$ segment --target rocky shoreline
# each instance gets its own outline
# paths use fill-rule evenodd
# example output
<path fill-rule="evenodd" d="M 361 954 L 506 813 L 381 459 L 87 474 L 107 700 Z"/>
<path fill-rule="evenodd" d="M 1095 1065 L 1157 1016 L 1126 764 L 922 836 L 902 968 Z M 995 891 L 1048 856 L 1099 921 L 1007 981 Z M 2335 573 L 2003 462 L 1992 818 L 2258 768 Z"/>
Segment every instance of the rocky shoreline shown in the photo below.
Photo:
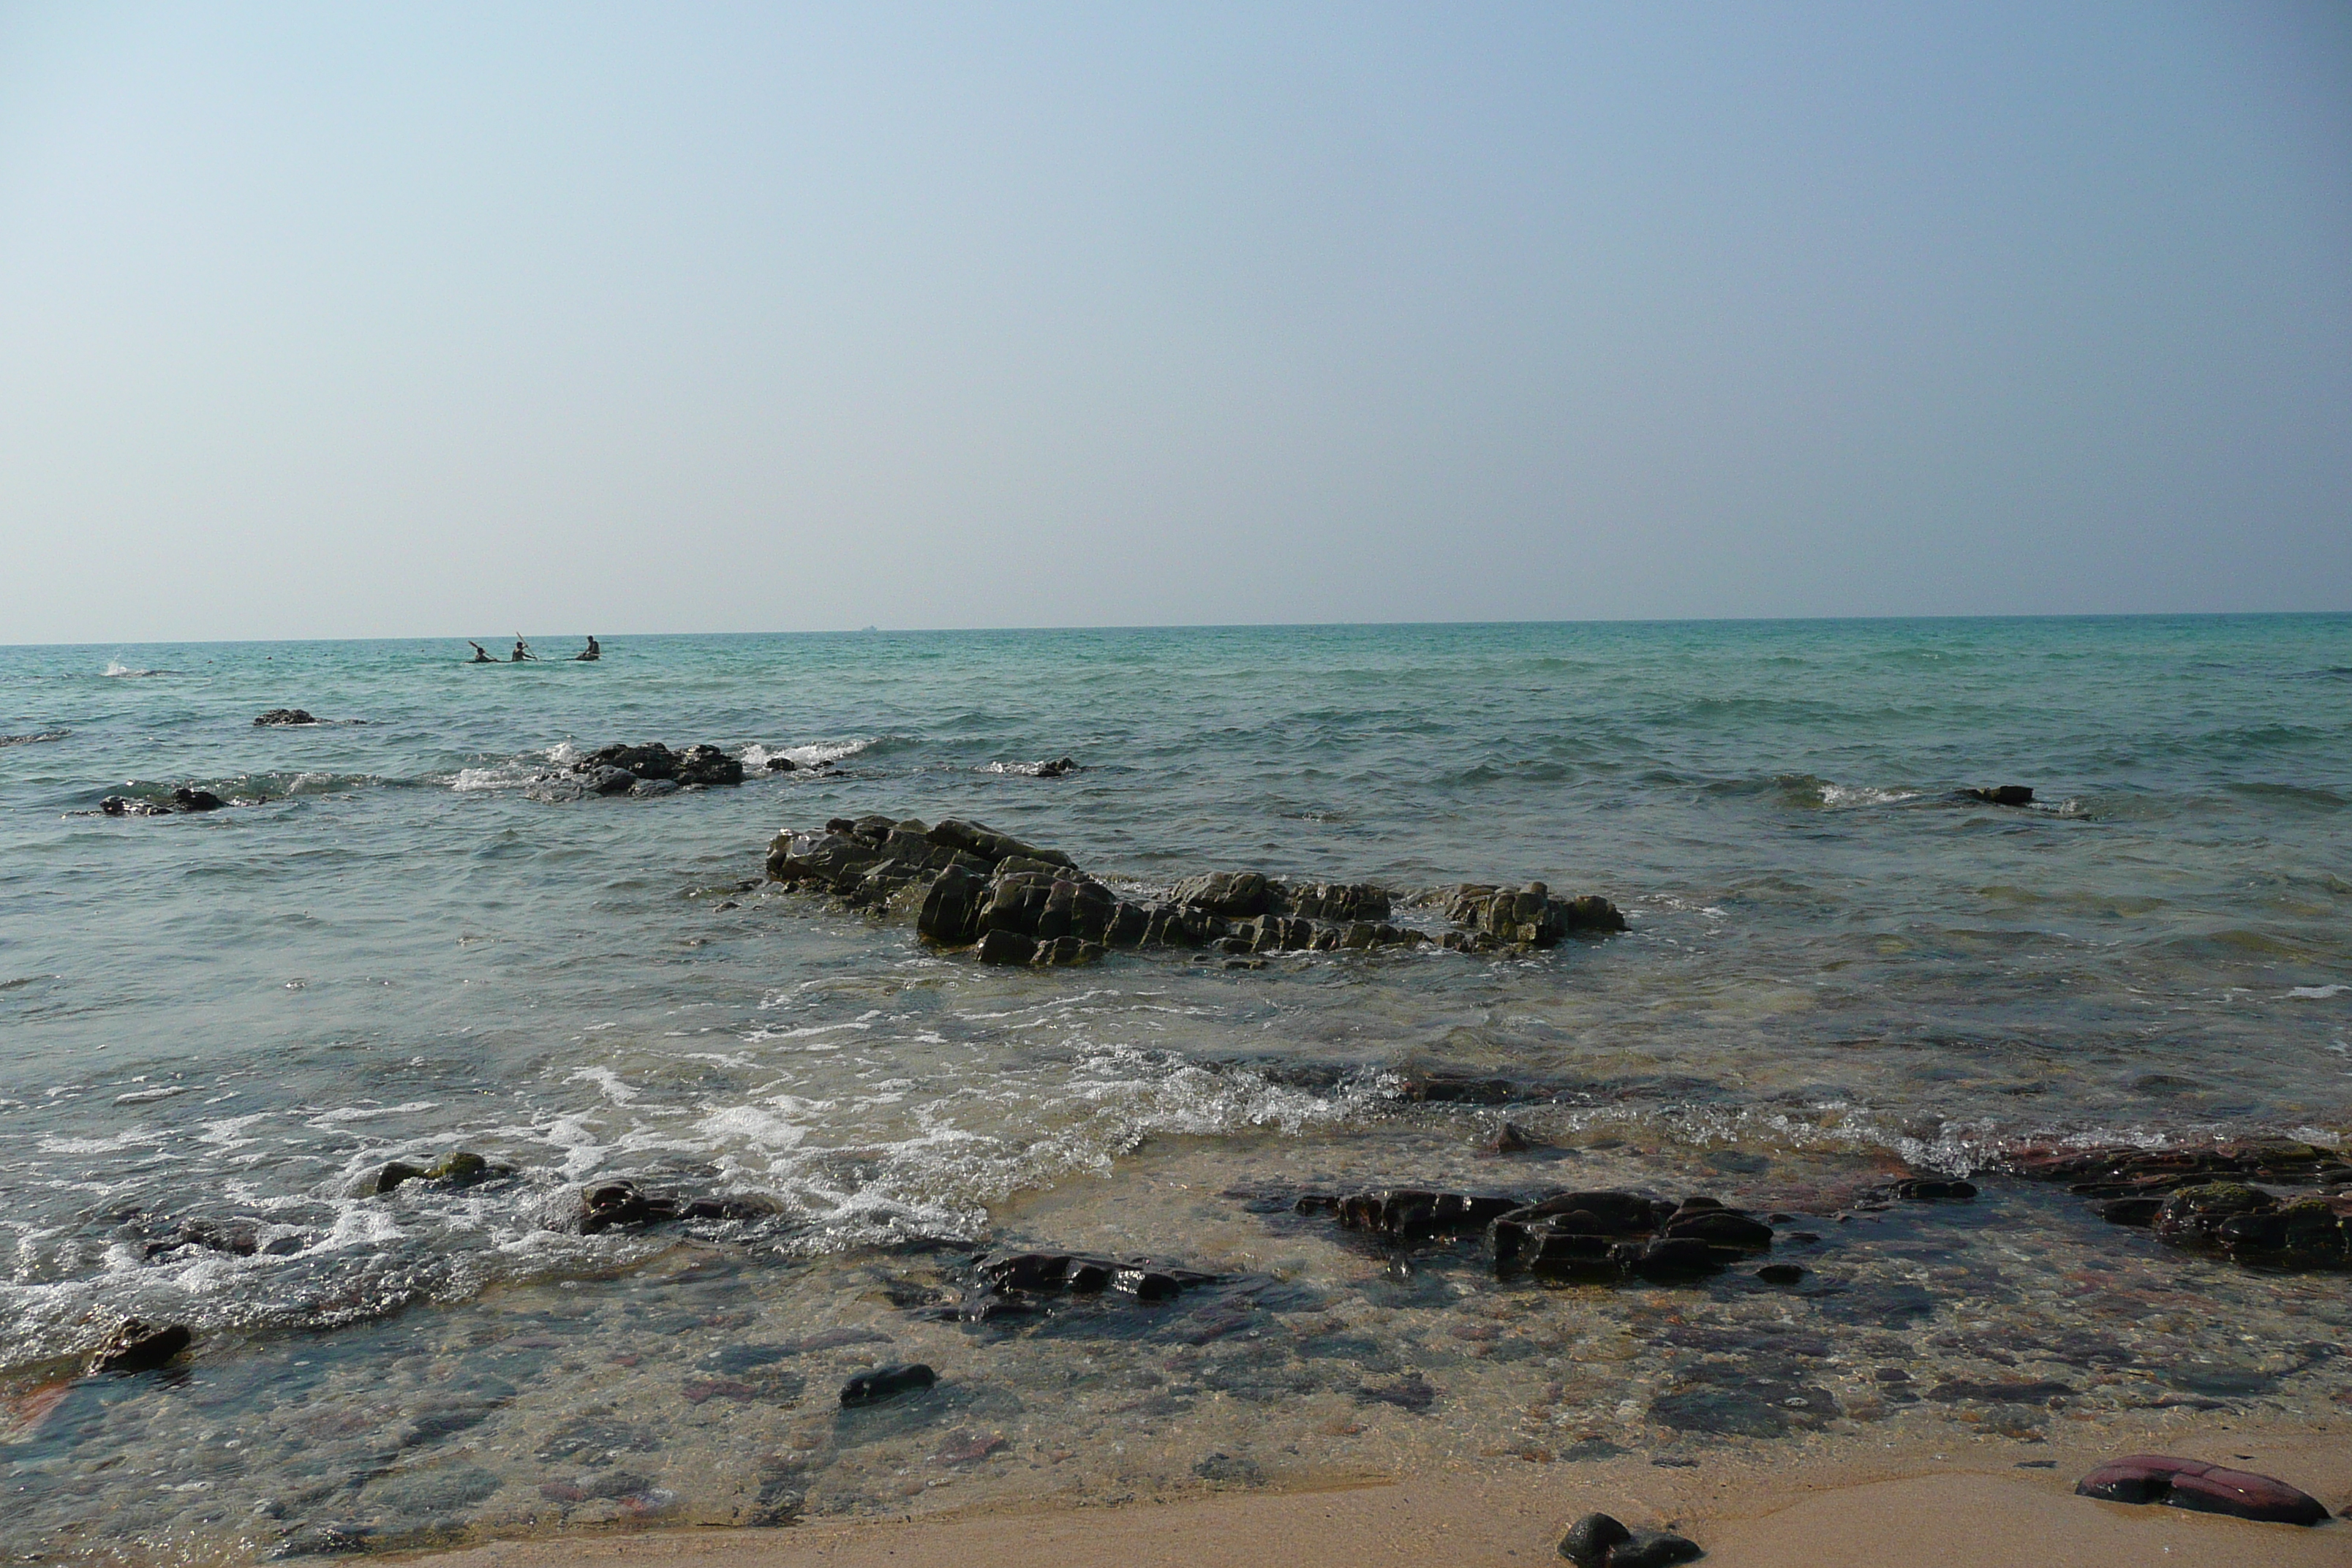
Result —
<path fill-rule="evenodd" d="M 1407 948 L 1433 943 L 1448 950 L 1480 952 L 1524 952 L 1553 947 L 1571 934 L 1599 936 L 1628 929 L 1617 906 L 1596 894 L 1558 899 L 1540 881 L 1516 888 L 1470 882 L 1402 893 L 1372 883 L 1291 882 L 1254 871 L 1219 871 L 1181 879 L 1159 898 L 1126 899 L 1059 850 L 1034 846 L 978 823 L 949 818 L 936 824 L 872 816 L 829 820 L 820 831 L 782 831 L 771 843 L 765 867 L 771 881 L 828 894 L 853 908 L 914 918 L 919 939 L 942 951 L 971 951 L 982 963 L 1051 966 L 1097 962 L 1110 950 L 1177 949 L 1249 966 L 1267 953 Z M 1435 907 L 1456 929 L 1435 933 L 1393 921 L 1398 906 Z"/>

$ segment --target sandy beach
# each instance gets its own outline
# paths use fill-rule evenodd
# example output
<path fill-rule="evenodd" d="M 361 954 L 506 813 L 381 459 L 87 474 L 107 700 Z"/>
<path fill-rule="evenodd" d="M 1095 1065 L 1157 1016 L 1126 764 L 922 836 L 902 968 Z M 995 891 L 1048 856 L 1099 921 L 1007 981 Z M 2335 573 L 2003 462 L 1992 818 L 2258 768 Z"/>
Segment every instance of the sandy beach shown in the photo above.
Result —
<path fill-rule="evenodd" d="M 1697 1542 L 1719 1568 L 1792 1568 L 1850 1564 L 1884 1568 L 1937 1568 L 1957 1559 L 2039 1568 L 2116 1568 L 2331 1564 L 2352 1562 L 2352 1526 L 2341 1519 L 2310 1529 L 2076 1498 L 2074 1480 L 2105 1458 L 2151 1447 L 2276 1476 L 2310 1492 L 2340 1514 L 2352 1501 L 2352 1432 L 2251 1430 L 2238 1423 L 2163 1432 L 2151 1422 L 2035 1445 L 1979 1438 L 1955 1428 L 1942 1447 L 1857 1438 L 1814 1445 L 1801 1456 L 1718 1454 L 1689 1467 L 1661 1468 L 1633 1458 L 1573 1465 L 1453 1463 L 1438 1473 L 1291 1492 L 1230 1492 L 1060 1511 L 1009 1510 L 771 1530 L 661 1531 L 505 1542 L 422 1559 L 442 1568 L 1005 1568 L 1036 1562 L 1134 1568 L 1238 1568 L 1279 1561 L 1289 1568 L 1412 1563 L 1518 1568 L 1554 1560 L 1566 1524 L 1596 1508 L 1637 1527 L 1673 1528 Z"/>

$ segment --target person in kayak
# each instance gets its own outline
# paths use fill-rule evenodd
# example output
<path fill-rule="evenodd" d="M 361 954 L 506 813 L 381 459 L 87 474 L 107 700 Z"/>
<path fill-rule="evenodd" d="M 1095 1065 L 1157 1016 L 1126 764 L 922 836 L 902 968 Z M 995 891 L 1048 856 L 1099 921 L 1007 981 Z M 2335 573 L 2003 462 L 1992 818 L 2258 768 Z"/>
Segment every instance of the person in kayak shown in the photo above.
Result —
<path fill-rule="evenodd" d="M 468 640 L 468 644 L 474 650 L 474 658 L 468 662 L 478 664 L 496 662 L 480 644 Z"/>
<path fill-rule="evenodd" d="M 535 660 L 537 656 L 530 652 L 525 642 L 519 635 L 509 662 L 522 662 L 526 660 Z"/>
<path fill-rule="evenodd" d="M 585 649 L 574 657 L 575 661 L 598 661 L 601 658 L 601 648 L 596 638 L 592 635 L 587 637 Z"/>

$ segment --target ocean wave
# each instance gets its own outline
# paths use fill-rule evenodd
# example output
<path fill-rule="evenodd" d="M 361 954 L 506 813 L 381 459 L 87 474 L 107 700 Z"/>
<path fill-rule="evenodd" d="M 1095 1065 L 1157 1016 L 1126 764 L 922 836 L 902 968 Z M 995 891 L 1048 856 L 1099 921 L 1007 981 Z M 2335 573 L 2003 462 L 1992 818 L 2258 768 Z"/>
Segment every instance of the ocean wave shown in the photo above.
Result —
<path fill-rule="evenodd" d="M 1857 785 L 1850 786 L 1823 781 L 1818 787 L 1818 797 L 1822 805 L 1832 809 L 1891 805 L 1920 798 L 1924 792 L 1909 788 Z"/>
<path fill-rule="evenodd" d="M 69 730 L 61 729 L 51 731 L 15 734 L 0 735 L 0 747 L 50 742 L 63 740 L 73 732 Z"/>
<path fill-rule="evenodd" d="M 99 673 L 105 679 L 140 679 L 176 675 L 183 672 L 163 668 L 147 668 L 128 667 L 118 661 L 111 661 Z"/>
<path fill-rule="evenodd" d="M 501 762 L 481 766 L 462 768 L 449 779 L 449 788 L 458 793 L 478 793 L 522 788 L 542 778 L 549 771 L 568 769 L 585 754 L 572 742 L 564 742 L 547 748 L 525 752 Z"/>
<path fill-rule="evenodd" d="M 796 768 L 810 768 L 821 763 L 839 763 L 870 750 L 880 742 L 881 737 L 866 737 L 845 741 L 804 742 L 772 748 L 757 742 L 746 746 L 740 754 L 747 771 L 754 773 L 766 769 L 772 758 L 782 758 L 791 761 Z"/>

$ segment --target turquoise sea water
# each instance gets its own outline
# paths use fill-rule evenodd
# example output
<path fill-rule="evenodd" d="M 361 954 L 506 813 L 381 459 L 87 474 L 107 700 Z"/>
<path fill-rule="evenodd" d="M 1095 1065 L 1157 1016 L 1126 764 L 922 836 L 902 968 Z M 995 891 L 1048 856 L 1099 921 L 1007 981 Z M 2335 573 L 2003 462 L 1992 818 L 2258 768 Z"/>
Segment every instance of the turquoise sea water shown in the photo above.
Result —
<path fill-rule="evenodd" d="M 467 667 L 454 641 L 0 648 L 0 1369 L 17 1415 L 0 1440 L 19 1506 L 0 1526 L 6 1551 L 247 1558 L 330 1540 L 391 1545 L 592 1524 L 906 1507 L 908 1468 L 953 1494 L 1192 1484 L 1213 1438 L 1235 1477 L 1282 1479 L 1267 1405 L 1228 1431 L 1148 1338 L 1108 1354 L 1157 1414 L 1049 1411 L 1036 1391 L 1076 1378 L 1044 1339 L 998 1344 L 940 1420 L 1007 1439 L 978 1461 L 926 1459 L 933 1437 L 814 1428 L 837 1366 L 678 1403 L 716 1340 L 631 1351 L 645 1405 L 616 1397 L 605 1346 L 673 1321 L 779 1342 L 847 1322 L 939 1358 L 877 1277 L 951 1242 L 1140 1247 L 1293 1279 L 1350 1348 L 1286 1361 L 1298 1406 L 1486 1345 L 1412 1327 L 1415 1312 L 1484 1310 L 1485 1286 L 1423 1301 L 1208 1194 L 1290 1181 L 1503 1181 L 1472 1152 L 1498 1113 L 1397 1100 L 1395 1073 L 1469 1070 L 1545 1085 L 1546 1103 L 1512 1115 L 1582 1164 L 1572 1180 L 1745 1186 L 1784 1207 L 1865 1169 L 1970 1169 L 2021 1138 L 2189 1142 L 2260 1132 L 2338 1142 L 2352 1110 L 2352 616 L 1346 627 L 607 638 L 603 663 Z M 1633 930 L 1529 958 L 1321 953 L 1243 973 L 1131 954 L 1081 972 L 1002 973 L 919 950 L 910 930 L 756 886 L 772 834 L 874 812 L 979 818 L 1139 889 L 1216 868 L 1409 885 L 1533 879 L 1614 899 Z M 1975 1247 L 2072 1249 L 2206 1282 L 2295 1343 L 2342 1338 L 2341 1282 L 2255 1279 L 2084 1223 L 2057 1199 L 1991 1192 L 1961 1232 L 1895 1239 L 1850 1277 L 1928 1276 Z M 527 781 L 598 743 L 714 742 L 752 762 L 751 783 L 656 799 L 530 799 Z M 672 1188 L 766 1195 L 780 1218 L 690 1234 L 578 1237 L 549 1226 L 581 1181 L 616 1173 Z M 1774 1435 L 1672 1422 L 1675 1372 L 1579 1384 L 1554 1369 L 1547 1450 Z M 1397 1463 L 1348 1446 L 1538 1441 L 1483 1352 L 1433 1413 L 1307 1445 L 1307 1468 Z M 2236 1369 L 2190 1394 L 2322 1410 L 2344 1386 L 2326 1356 L 2273 1367 L 2193 1336 L 2116 1379 L 2180 1395 L 2179 1364 Z M 1969 1310 L 2030 1342 L 2047 1302 L 1980 1258 L 1948 1303 L 1856 1326 L 1929 1359 Z M 184 1373 L 55 1388 L 68 1360 L 122 1313 L 191 1324 L 200 1338 Z M 516 1178 L 459 1194 L 346 1194 L 372 1165 L 464 1147 L 516 1165 Z M 99 801 L 194 784 L 234 803 L 205 816 L 104 817 Z M 1895 1417 L 1816 1365 L 1801 1384 L 1820 1423 Z M 191 1221 L 250 1222 L 268 1246 L 248 1257 L 166 1243 Z M 1642 1347 L 1637 1300 L 1539 1300 Z M 1096 1462 L 1085 1436 L 1146 1420 L 1167 1457 Z M 2017 783 L 2038 792 L 2025 810 L 1955 800 L 1959 786 Z M 1616 1365 L 1555 1325 L 1528 1357 Z M 257 729 L 256 713 L 290 704 L 327 722 Z M 627 1436 L 570 1447 L 561 1434 L 601 1420 Z M 1081 1458 L 1013 1474 L 1024 1444 Z M 1020 770 L 1066 752 L 1084 771 L 1054 780 Z M 835 766 L 768 774 L 772 754 Z"/>

